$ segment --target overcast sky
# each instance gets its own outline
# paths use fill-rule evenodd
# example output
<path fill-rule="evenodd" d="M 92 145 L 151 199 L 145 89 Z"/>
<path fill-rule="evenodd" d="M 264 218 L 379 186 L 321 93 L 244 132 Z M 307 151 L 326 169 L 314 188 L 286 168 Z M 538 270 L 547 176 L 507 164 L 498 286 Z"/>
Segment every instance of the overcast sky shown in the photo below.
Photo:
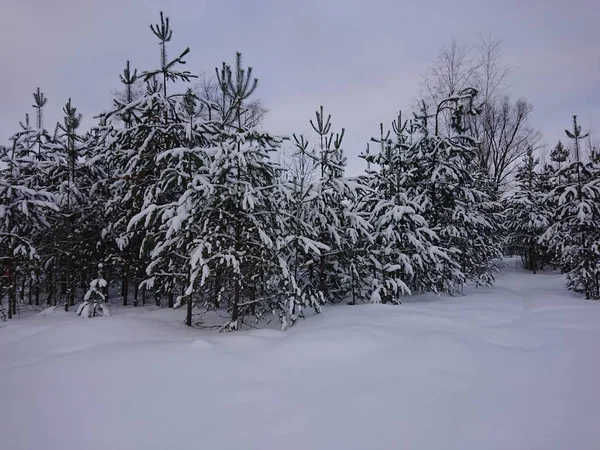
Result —
<path fill-rule="evenodd" d="M 265 126 L 272 132 L 282 134 L 309 131 L 308 121 L 321 103 L 333 115 L 333 128 L 345 127 L 347 131 L 346 149 L 351 173 L 363 169 L 355 155 L 362 151 L 369 137 L 377 134 L 379 121 L 390 122 L 398 109 L 408 110 L 418 94 L 420 76 L 435 59 L 441 46 L 455 39 L 466 45 L 473 44 L 481 33 L 501 39 L 505 62 L 515 68 L 510 80 L 512 97 L 526 97 L 533 105 L 532 124 L 542 131 L 545 143 L 552 145 L 562 136 L 574 113 L 585 127 L 592 126 L 600 130 L 600 0 L 440 0 L 418 1 L 383 0 L 50 0 L 0 0 L 0 142 L 6 143 L 32 104 L 32 93 L 38 85 L 49 99 L 46 115 L 48 129 L 60 116 L 60 109 L 69 97 L 87 120 L 110 105 L 112 91 L 119 87 L 118 76 L 127 60 L 142 70 L 158 67 L 158 46 L 147 25 L 157 22 L 160 9 L 170 16 L 174 34 L 170 55 L 191 46 L 188 67 L 192 72 L 211 71 L 224 60 L 232 61 L 236 51 L 241 51 L 261 81 L 257 94 L 270 110 Z"/>

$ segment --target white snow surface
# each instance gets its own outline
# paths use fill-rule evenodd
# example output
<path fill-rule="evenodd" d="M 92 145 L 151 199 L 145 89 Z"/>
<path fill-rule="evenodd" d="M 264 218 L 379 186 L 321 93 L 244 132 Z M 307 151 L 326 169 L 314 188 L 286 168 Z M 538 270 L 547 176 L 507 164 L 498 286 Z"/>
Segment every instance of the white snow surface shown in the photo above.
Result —
<path fill-rule="evenodd" d="M 184 311 L 120 308 L 116 316 L 82 321 L 74 313 L 49 312 L 14 321 L 0 329 L 0 449 L 79 450 L 277 449 L 298 450 L 332 449 L 563 450 L 600 450 L 600 302 L 585 301 L 565 291 L 560 274 L 522 274 L 514 270 L 501 275 L 494 289 L 469 289 L 464 297 L 417 297 L 401 306 L 372 305 L 327 307 L 323 314 L 309 318 L 285 332 L 262 330 L 217 335 L 214 331 L 186 329 L 182 324 Z"/>

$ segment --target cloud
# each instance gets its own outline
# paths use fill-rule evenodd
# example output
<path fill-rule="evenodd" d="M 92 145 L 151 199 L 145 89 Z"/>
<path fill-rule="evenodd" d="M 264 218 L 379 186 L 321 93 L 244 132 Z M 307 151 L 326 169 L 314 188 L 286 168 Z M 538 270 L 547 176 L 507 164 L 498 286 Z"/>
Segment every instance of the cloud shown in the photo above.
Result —
<path fill-rule="evenodd" d="M 436 57 L 438 48 L 456 38 L 466 45 L 476 42 L 478 32 L 502 38 L 505 60 L 514 67 L 511 90 L 515 97 L 524 96 L 534 104 L 532 123 L 543 131 L 546 142 L 554 142 L 576 112 L 585 124 L 590 116 L 599 121 L 600 61 L 596 46 L 600 39 L 599 8 L 594 0 L 538 0 L 497 2 L 476 0 L 401 2 L 390 0 L 306 0 L 299 2 L 276 0 L 171 0 L 168 4 L 157 0 L 105 0 L 101 2 L 74 0 L 3 0 L 0 21 L 0 57 L 3 62 L 0 83 L 0 141 L 5 141 L 16 129 L 17 123 L 30 108 L 33 90 L 39 85 L 48 97 L 47 127 L 60 118 L 62 106 L 70 96 L 89 124 L 93 115 L 110 106 L 111 92 L 118 88 L 118 76 L 128 58 L 140 70 L 158 65 L 158 46 L 147 25 L 156 21 L 161 7 L 171 17 L 175 35 L 171 47 L 173 54 L 190 45 L 189 70 L 210 72 L 224 60 L 231 61 L 236 51 L 241 51 L 261 81 L 258 93 L 271 111 L 267 124 L 274 133 L 308 132 L 308 121 L 321 103 L 333 116 L 334 126 L 347 128 L 346 147 L 352 173 L 361 170 L 363 164 L 354 157 L 363 150 L 369 137 L 378 132 L 379 121 L 390 122 L 398 110 L 410 108 L 419 90 L 419 76 Z"/>

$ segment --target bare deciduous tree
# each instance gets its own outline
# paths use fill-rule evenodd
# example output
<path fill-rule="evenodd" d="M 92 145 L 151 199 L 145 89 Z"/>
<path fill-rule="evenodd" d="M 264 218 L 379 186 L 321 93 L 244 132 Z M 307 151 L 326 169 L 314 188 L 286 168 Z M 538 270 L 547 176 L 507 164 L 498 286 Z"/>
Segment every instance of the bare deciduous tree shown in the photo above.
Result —
<path fill-rule="evenodd" d="M 478 69 L 476 61 L 469 56 L 469 49 L 465 46 L 460 45 L 456 40 L 453 40 L 450 45 L 441 47 L 435 63 L 427 71 L 422 78 L 422 93 L 426 102 L 432 105 L 436 105 L 446 98 L 468 87 L 474 87 Z"/>
<path fill-rule="evenodd" d="M 488 173 L 498 190 L 502 190 L 511 179 L 517 163 L 527 152 L 530 147 L 536 150 L 541 134 L 527 123 L 533 107 L 524 98 L 513 102 L 508 94 L 508 78 L 512 69 L 503 62 L 500 41 L 489 36 L 480 36 L 479 43 L 470 49 L 454 41 L 448 46 L 442 47 L 434 65 L 427 70 L 422 79 L 422 94 L 427 104 L 434 105 L 446 98 L 456 95 L 470 86 L 478 90 L 481 114 L 471 117 L 469 123 L 469 132 L 479 141 L 478 162 L 480 167 Z M 440 126 L 443 131 L 449 132 L 451 116 L 445 114 L 440 117 Z"/>
<path fill-rule="evenodd" d="M 524 98 L 512 103 L 507 95 L 503 98 L 491 105 L 485 105 L 479 119 L 481 128 L 479 157 L 481 167 L 487 170 L 497 187 L 501 189 L 509 182 L 519 160 L 527 153 L 530 148 L 535 149 L 541 134 L 527 124 L 527 120 L 532 110 L 532 106 Z"/>
<path fill-rule="evenodd" d="M 230 99 L 223 95 L 217 80 L 213 77 L 207 77 L 204 73 L 199 76 L 199 83 L 193 88 L 196 95 L 206 107 L 202 109 L 202 118 L 207 121 L 212 120 L 220 121 L 224 117 L 228 115 L 228 111 L 233 107 L 230 103 Z M 261 125 L 269 110 L 265 107 L 260 99 L 256 99 L 244 104 L 243 110 L 241 113 L 242 126 L 246 128 L 254 128 Z"/>

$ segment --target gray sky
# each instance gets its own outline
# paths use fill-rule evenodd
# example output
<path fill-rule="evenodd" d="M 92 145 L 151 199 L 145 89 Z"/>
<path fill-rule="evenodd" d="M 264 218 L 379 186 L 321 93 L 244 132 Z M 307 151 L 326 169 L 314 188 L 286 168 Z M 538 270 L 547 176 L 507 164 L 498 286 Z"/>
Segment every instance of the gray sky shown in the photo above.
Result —
<path fill-rule="evenodd" d="M 544 133 L 543 142 L 553 146 L 576 113 L 585 127 L 600 127 L 600 0 L 436 0 L 408 2 L 396 0 L 169 0 L 2 0 L 0 7 L 0 142 L 6 143 L 32 104 L 32 93 L 38 85 L 50 100 L 46 109 L 46 128 L 52 128 L 69 96 L 87 120 L 110 105 L 112 91 L 119 88 L 118 76 L 128 58 L 140 70 L 158 67 L 158 46 L 147 25 L 156 22 L 161 8 L 170 17 L 174 32 L 171 56 L 189 46 L 188 70 L 212 72 L 223 60 L 232 62 L 236 51 L 241 51 L 261 82 L 257 94 L 271 111 L 265 125 L 273 134 L 309 131 L 308 121 L 321 103 L 332 114 L 333 127 L 347 129 L 346 149 L 350 172 L 357 173 L 364 166 L 356 157 L 370 137 L 377 134 L 379 121 L 390 122 L 398 109 L 408 110 L 419 91 L 420 76 L 437 57 L 439 47 L 456 39 L 463 44 L 475 43 L 479 33 L 501 38 L 505 62 L 515 68 L 510 80 L 512 97 L 526 97 L 534 106 L 531 123 Z"/>

